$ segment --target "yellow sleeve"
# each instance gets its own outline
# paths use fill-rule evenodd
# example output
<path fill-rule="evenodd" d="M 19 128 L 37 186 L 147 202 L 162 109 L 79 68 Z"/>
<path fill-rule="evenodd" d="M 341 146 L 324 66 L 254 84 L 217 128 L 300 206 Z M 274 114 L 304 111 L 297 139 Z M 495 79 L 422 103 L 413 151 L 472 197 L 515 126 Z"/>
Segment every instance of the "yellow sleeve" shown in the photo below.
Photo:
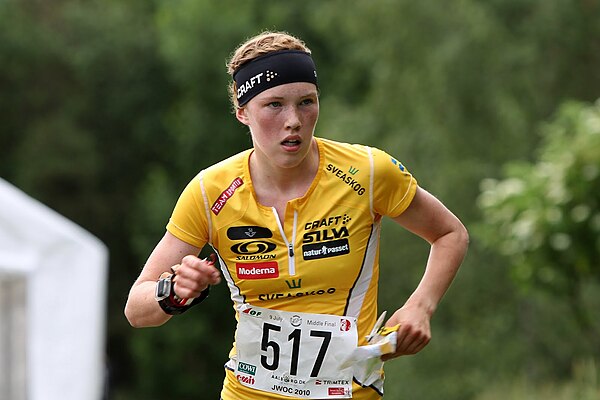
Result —
<path fill-rule="evenodd" d="M 166 230 L 181 240 L 196 247 L 201 248 L 208 242 L 209 235 L 205 201 L 202 192 L 202 172 L 192 179 L 180 195 L 166 228 Z"/>
<path fill-rule="evenodd" d="M 417 181 L 401 163 L 387 153 L 377 148 L 372 148 L 373 162 L 373 209 L 377 214 L 395 217 L 401 214 L 409 205 L 414 197 L 417 187 Z"/>

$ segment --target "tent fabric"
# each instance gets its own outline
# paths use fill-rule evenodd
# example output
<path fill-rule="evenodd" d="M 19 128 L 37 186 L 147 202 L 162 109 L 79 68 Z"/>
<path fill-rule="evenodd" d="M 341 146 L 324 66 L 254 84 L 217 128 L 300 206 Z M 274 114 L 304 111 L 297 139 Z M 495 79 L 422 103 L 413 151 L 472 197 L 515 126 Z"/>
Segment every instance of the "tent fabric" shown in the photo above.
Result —
<path fill-rule="evenodd" d="M 24 375 L 27 400 L 97 400 L 102 398 L 105 372 L 105 345 L 106 299 L 108 271 L 108 250 L 101 241 L 71 221 L 30 197 L 6 181 L 0 179 L 0 277 L 19 276 L 25 279 L 25 299 L 15 299 L 15 303 L 26 301 L 25 343 L 26 357 Z"/>
<path fill-rule="evenodd" d="M 26 303 L 14 300 L 25 297 L 25 279 L 15 274 L 0 276 L 0 393 L 0 399 L 22 400 L 26 399 L 25 373 L 26 339 L 23 333 L 25 329 L 25 321 L 27 316 Z"/>

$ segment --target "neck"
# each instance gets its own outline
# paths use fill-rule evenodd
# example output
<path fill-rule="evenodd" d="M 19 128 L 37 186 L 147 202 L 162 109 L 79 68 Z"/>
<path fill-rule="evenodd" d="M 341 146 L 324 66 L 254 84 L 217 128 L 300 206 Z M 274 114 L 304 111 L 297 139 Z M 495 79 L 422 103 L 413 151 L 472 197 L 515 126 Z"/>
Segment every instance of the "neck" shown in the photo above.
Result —
<path fill-rule="evenodd" d="M 267 162 L 261 162 L 258 155 L 253 153 L 250 159 L 250 170 L 253 183 L 256 193 L 261 200 L 271 199 L 275 198 L 286 201 L 303 196 L 311 185 L 317 173 L 319 164 L 319 154 L 317 142 L 313 141 L 309 152 L 306 157 L 299 165 L 289 168 L 283 168 L 275 166 Z M 265 203 L 270 203 L 273 201 L 265 201 Z"/>

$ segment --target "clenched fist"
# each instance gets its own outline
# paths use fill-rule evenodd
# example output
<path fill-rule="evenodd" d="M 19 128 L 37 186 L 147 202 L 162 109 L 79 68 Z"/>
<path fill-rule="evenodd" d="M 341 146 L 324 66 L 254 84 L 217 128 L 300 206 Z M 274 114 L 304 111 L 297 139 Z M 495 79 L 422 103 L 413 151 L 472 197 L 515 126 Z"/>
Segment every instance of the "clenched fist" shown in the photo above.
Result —
<path fill-rule="evenodd" d="M 390 326 L 399 325 L 396 350 L 394 353 L 386 355 L 382 357 L 384 361 L 401 356 L 415 354 L 422 350 L 431 340 L 430 315 L 421 308 L 406 305 L 395 312 L 385 325 Z"/>
<path fill-rule="evenodd" d="M 210 285 L 215 285 L 220 283 L 221 279 L 219 270 L 214 265 L 216 255 L 212 254 L 208 259 L 199 259 L 198 257 L 190 255 L 185 256 L 180 263 L 172 267 L 174 274 L 172 281 L 174 282 L 173 290 L 178 297 L 188 299 L 197 297 Z"/>

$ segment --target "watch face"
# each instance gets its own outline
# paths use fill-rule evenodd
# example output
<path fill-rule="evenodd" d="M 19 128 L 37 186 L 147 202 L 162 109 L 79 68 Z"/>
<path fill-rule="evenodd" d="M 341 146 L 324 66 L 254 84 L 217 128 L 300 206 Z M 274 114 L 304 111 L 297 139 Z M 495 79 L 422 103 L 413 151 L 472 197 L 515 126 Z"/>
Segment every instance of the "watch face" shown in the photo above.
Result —
<path fill-rule="evenodd" d="M 155 294 L 155 298 L 158 302 L 166 298 L 170 295 L 171 287 L 171 277 L 169 276 L 170 277 L 161 279 L 157 282 Z"/>

